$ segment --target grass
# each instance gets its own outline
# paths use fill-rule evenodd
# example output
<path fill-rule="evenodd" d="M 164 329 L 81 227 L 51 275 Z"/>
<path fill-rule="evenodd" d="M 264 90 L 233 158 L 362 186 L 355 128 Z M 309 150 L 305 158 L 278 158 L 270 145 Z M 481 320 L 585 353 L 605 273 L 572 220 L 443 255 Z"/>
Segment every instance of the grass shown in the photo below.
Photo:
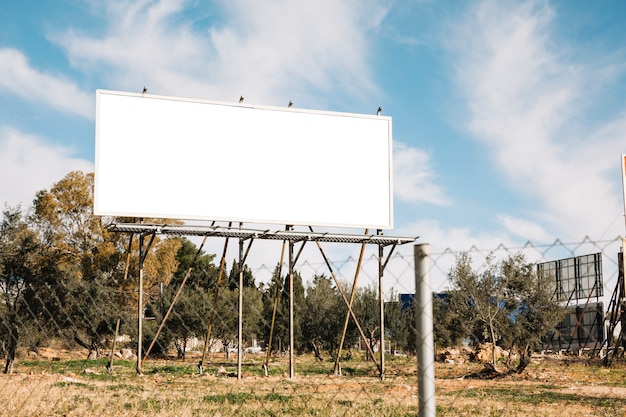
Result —
<path fill-rule="evenodd" d="M 103 415 L 130 416 L 253 416 L 260 415 L 279 416 L 290 415 L 313 416 L 414 416 L 419 412 L 415 358 L 396 358 L 386 361 L 386 378 L 381 381 L 374 363 L 356 359 L 342 363 L 343 377 L 332 376 L 333 362 L 318 362 L 311 356 L 297 356 L 296 378 L 288 379 L 289 369 L 286 359 L 275 360 L 270 367 L 270 377 L 265 377 L 259 360 L 246 362 L 242 368 L 243 379 L 216 376 L 218 368 L 223 367 L 229 372 L 236 372 L 236 362 L 224 360 L 208 364 L 203 375 L 199 375 L 194 362 L 164 361 L 146 361 L 142 375 L 136 375 L 134 362 L 119 360 L 115 362 L 112 374 L 106 371 L 107 360 L 35 361 L 18 362 L 14 375 L 0 375 L 0 416 L 99 416 Z M 530 365 L 526 373 L 489 380 L 467 379 L 463 377 L 480 369 L 478 364 L 436 364 L 436 399 L 438 416 L 556 416 L 561 417 L 582 415 L 605 416 L 621 416 L 626 414 L 626 384 L 624 380 L 626 365 L 622 364 L 607 368 L 586 361 L 546 359 Z"/>

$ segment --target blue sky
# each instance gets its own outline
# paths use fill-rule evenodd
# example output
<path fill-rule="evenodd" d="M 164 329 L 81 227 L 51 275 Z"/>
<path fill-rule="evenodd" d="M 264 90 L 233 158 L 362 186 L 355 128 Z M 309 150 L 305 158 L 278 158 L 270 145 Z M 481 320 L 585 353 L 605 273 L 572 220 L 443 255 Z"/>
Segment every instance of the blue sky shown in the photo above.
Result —
<path fill-rule="evenodd" d="M 140 92 L 145 85 L 154 94 L 235 102 L 243 94 L 247 103 L 284 106 L 291 100 L 300 108 L 372 114 L 382 105 L 384 114 L 393 118 L 395 209 L 395 228 L 387 234 L 417 237 L 439 248 L 467 249 L 472 245 L 483 248 L 525 243 L 578 242 L 588 235 L 592 240 L 612 239 L 625 233 L 620 157 L 626 150 L 626 3 L 622 1 L 380 1 L 360 0 L 304 2 L 235 0 L 231 1 L 95 1 L 61 0 L 53 2 L 22 0 L 0 9 L 0 203 L 29 205 L 38 189 L 48 188 L 72 169 L 93 170 L 94 159 L 95 89 Z"/>

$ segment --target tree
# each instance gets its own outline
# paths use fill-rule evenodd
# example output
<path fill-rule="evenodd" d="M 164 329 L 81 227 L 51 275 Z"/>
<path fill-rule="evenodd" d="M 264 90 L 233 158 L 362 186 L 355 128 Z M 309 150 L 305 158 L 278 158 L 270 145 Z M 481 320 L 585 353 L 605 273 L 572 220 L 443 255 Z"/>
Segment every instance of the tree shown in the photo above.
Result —
<path fill-rule="evenodd" d="M 369 352 L 373 352 L 376 344 L 380 338 L 380 302 L 377 289 L 371 286 L 363 288 L 359 288 L 353 304 L 353 310 L 369 342 L 368 360 L 375 360 L 369 357 Z"/>
<path fill-rule="evenodd" d="M 404 351 L 410 350 L 410 346 L 409 342 L 414 321 L 413 309 L 405 308 L 403 310 L 403 305 L 400 299 L 400 295 L 392 289 L 389 302 L 385 302 L 385 310 L 384 314 L 386 335 L 389 339 L 397 348 L 398 346 Z"/>
<path fill-rule="evenodd" d="M 554 290 L 554 284 L 549 277 L 544 278 L 536 274 L 536 264 L 527 262 L 522 254 L 513 255 L 495 264 L 493 257 L 489 255 L 484 271 L 480 273 L 473 270 L 471 266 L 471 259 L 467 253 L 462 253 L 457 258 L 456 264 L 452 269 L 449 276 L 454 289 L 451 293 L 451 306 L 459 317 L 465 319 L 470 327 L 477 329 L 486 329 L 494 348 L 492 352 L 492 363 L 495 367 L 495 349 L 496 343 L 512 349 L 517 349 L 520 354 L 520 361 L 516 372 L 522 372 L 528 364 L 532 350 L 539 347 L 542 338 L 555 329 L 564 316 L 564 310 L 552 297 Z"/>
<path fill-rule="evenodd" d="M 435 345 L 439 347 L 457 346 L 471 331 L 468 327 L 468 323 L 456 312 L 451 303 L 451 294 L 448 292 L 437 294 L 433 294 L 433 329 Z"/>
<path fill-rule="evenodd" d="M 281 270 L 280 265 L 276 265 L 270 281 L 269 285 L 263 288 L 262 293 L 262 298 L 263 308 L 259 325 L 264 339 L 268 345 L 267 348 L 273 351 L 280 351 L 281 345 L 283 338 L 288 337 L 288 317 L 283 317 L 283 306 L 281 306 L 281 294 L 283 291 L 284 279 L 280 273 Z M 272 337 L 271 346 L 269 346 L 270 340 L 270 332 Z"/>
<path fill-rule="evenodd" d="M 212 299 L 206 291 L 196 286 L 189 286 L 182 290 L 162 330 L 153 353 L 158 354 L 166 353 L 172 343 L 177 351 L 178 358 L 185 360 L 187 348 L 187 342 L 193 337 L 201 337 L 206 330 L 211 307 Z M 155 317 L 157 324 L 161 323 L 170 306 L 177 288 L 167 287 L 155 303 L 149 305 L 148 309 Z"/>
<path fill-rule="evenodd" d="M 238 262 L 234 259 L 233 265 L 229 274 L 228 287 L 231 291 L 239 287 L 239 274 L 240 270 Z M 251 270 L 248 266 L 244 264 L 243 269 L 243 287 L 254 288 L 256 287 L 254 277 Z"/>
<path fill-rule="evenodd" d="M 26 221 L 20 208 L 5 208 L 0 226 L 0 288 L 1 294 L 0 305 L 2 306 L 0 320 L 3 330 L 3 346 L 6 346 L 6 361 L 3 373 L 12 373 L 16 353 L 21 337 L 20 330 L 29 330 L 31 338 L 36 327 L 32 323 L 42 318 L 37 314 L 42 310 L 36 306 L 42 298 L 40 279 L 42 275 L 56 272 L 54 261 L 39 240 L 37 235 Z"/>
<path fill-rule="evenodd" d="M 302 322 L 303 335 L 315 352 L 317 357 L 321 360 L 320 349 L 325 348 L 331 352 L 335 352 L 338 345 L 342 330 L 343 324 L 341 318 L 345 316 L 347 310 L 343 301 L 337 289 L 333 287 L 331 279 L 323 275 L 315 275 L 312 282 L 307 288 L 305 300 L 306 312 L 306 320 Z"/>
<path fill-rule="evenodd" d="M 237 345 L 238 335 L 238 323 L 239 289 L 231 290 L 227 288 L 220 291 L 218 301 L 217 312 L 213 329 L 215 337 L 222 340 L 226 347 Z M 259 289 L 243 287 L 243 294 L 242 317 L 242 334 L 244 346 L 260 333 L 259 323 L 261 315 L 262 305 L 262 295 Z"/>
<path fill-rule="evenodd" d="M 176 260 L 179 265 L 170 283 L 156 303 L 160 310 L 161 321 L 170 306 L 175 294 L 180 290 L 180 294 L 164 327 L 167 333 L 168 341 L 172 340 L 177 350 L 178 356 L 184 360 L 187 348 L 187 342 L 192 336 L 201 337 L 206 331 L 210 314 L 212 301 L 211 295 L 217 282 L 217 268 L 211 263 L 216 255 L 207 255 L 203 251 L 199 252 L 195 244 L 186 238 L 182 238 L 180 247 L 176 254 Z M 185 286 L 181 288 L 182 283 L 187 275 Z"/>
<path fill-rule="evenodd" d="M 113 335 L 116 321 L 124 316 L 136 315 L 137 274 L 131 275 L 131 279 L 123 280 L 126 263 L 127 235 L 111 233 L 107 230 L 105 219 L 93 214 L 93 197 L 94 175 L 73 170 L 47 190 L 39 191 L 33 203 L 33 213 L 30 219 L 42 243 L 56 254 L 56 266 L 63 274 L 47 275 L 45 284 L 49 287 L 46 309 L 57 322 L 58 327 L 80 345 L 96 353 L 105 335 Z M 158 297 L 160 284 L 167 285 L 178 265 L 175 256 L 181 243 L 179 239 L 167 239 L 162 241 L 157 238 L 147 254 L 144 266 L 144 287 L 146 291 L 145 303 Z M 134 244 L 131 261 L 130 271 L 138 271 L 138 248 Z M 124 323 L 133 321 L 126 319 Z"/>
<path fill-rule="evenodd" d="M 449 274 L 449 279 L 455 290 L 451 292 L 451 302 L 457 314 L 467 319 L 470 325 L 474 325 L 474 329 L 482 329 L 481 325 L 485 326 L 492 344 L 492 365 L 496 364 L 495 349 L 498 337 L 506 322 L 506 283 L 504 277 L 497 276 L 493 256 L 487 256 L 486 264 L 483 272 L 477 272 L 473 270 L 471 265 L 472 261 L 467 253 L 461 253 L 457 258 L 455 264 Z M 480 339 L 481 335 L 474 332 L 474 337 Z"/>
<path fill-rule="evenodd" d="M 535 263 L 528 263 L 522 254 L 517 254 L 504 260 L 501 265 L 501 272 L 507 281 L 507 308 L 509 312 L 509 318 L 504 347 L 517 350 L 520 355 L 520 360 L 516 370 L 518 374 L 522 372 L 530 362 L 530 356 L 533 351 L 539 349 L 541 345 L 541 338 L 554 331 L 566 314 L 566 309 L 557 303 L 553 298 L 556 283 L 553 277 L 537 273 L 537 269 Z"/>
<path fill-rule="evenodd" d="M 48 190 L 39 190 L 33 203 L 33 212 L 31 219 L 43 244 L 57 254 L 57 266 L 63 274 L 44 278 L 52 296 L 47 298 L 46 309 L 62 330 L 66 332 L 65 337 L 70 337 L 80 345 L 92 351 L 97 351 L 103 336 L 114 332 L 116 318 L 120 318 L 119 286 L 123 273 L 121 236 L 111 235 L 106 229 L 101 217 L 93 215 L 93 174 L 86 174 L 79 171 L 73 171 L 57 182 Z"/>
<path fill-rule="evenodd" d="M 200 288 L 207 290 L 215 288 L 217 282 L 218 268 L 213 263 L 215 256 L 214 254 L 206 254 L 203 250 L 198 254 L 198 247 L 191 241 L 186 238 L 179 239 L 181 244 L 175 256 L 175 258 L 178 263 L 178 267 L 173 276 L 170 285 L 179 286 L 190 268 L 193 267 L 185 285 L 192 288 Z"/>
<path fill-rule="evenodd" d="M 260 319 L 260 330 L 265 340 L 269 342 L 270 329 L 272 324 L 272 317 L 276 295 L 278 292 L 278 303 L 276 313 L 271 350 L 276 351 L 280 351 L 287 343 L 289 339 L 289 274 L 279 275 L 279 264 L 275 268 L 271 281 L 268 286 L 263 289 L 262 296 L 263 309 Z M 293 285 L 294 309 L 294 329 L 295 349 L 300 350 L 303 344 L 301 324 L 306 313 L 305 300 L 305 291 L 302 282 L 302 277 L 298 271 L 293 271 L 294 280 Z"/>

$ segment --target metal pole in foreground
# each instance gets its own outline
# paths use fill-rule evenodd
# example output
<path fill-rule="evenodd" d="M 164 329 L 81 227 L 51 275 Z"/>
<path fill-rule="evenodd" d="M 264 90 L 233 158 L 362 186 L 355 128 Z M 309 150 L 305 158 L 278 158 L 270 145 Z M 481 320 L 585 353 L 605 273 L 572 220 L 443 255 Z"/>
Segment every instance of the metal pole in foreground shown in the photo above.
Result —
<path fill-rule="evenodd" d="M 294 272 L 294 262 L 293 253 L 294 245 L 293 241 L 289 241 L 288 252 L 289 266 L 289 285 L 288 289 L 289 293 L 289 378 L 293 380 L 295 376 L 294 361 L 294 344 L 295 340 L 294 331 L 294 290 L 293 286 Z"/>
<path fill-rule="evenodd" d="M 137 354 L 136 371 L 138 374 L 142 374 L 142 361 L 141 359 L 143 354 L 142 349 L 142 343 L 143 331 L 142 327 L 143 317 L 143 278 L 144 272 L 143 268 L 144 248 L 144 235 L 140 233 L 139 240 L 139 271 L 138 294 L 138 327 L 137 350 Z"/>
<path fill-rule="evenodd" d="M 383 281 L 384 270 L 383 265 L 383 247 L 379 244 L 378 251 L 379 289 L 379 304 L 380 324 L 379 322 L 380 330 L 380 345 L 379 349 L 380 357 L 380 379 L 385 380 L 385 335 L 384 312 L 384 304 Z M 377 235 L 382 235 L 382 230 L 377 230 Z"/>
<path fill-rule="evenodd" d="M 238 345 L 237 368 L 237 379 L 241 381 L 242 375 L 242 365 L 243 343 L 243 336 L 242 332 L 243 320 L 243 272 L 244 268 L 243 261 L 243 239 L 239 238 L 239 272 L 238 311 Z M 241 222 L 240 227 L 241 229 Z"/>
<path fill-rule="evenodd" d="M 418 377 L 419 417 L 432 417 L 436 416 L 435 399 L 434 345 L 433 328 L 432 290 L 430 283 L 430 249 L 429 244 L 414 245 L 415 275 L 415 296 L 414 301 L 416 317 L 417 343 L 417 369 Z"/>

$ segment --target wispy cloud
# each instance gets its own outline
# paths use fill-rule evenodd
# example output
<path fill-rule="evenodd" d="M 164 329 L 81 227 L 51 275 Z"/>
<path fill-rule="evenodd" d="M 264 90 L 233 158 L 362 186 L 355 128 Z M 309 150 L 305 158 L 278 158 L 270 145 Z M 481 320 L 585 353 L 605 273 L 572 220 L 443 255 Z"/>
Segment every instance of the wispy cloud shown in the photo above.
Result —
<path fill-rule="evenodd" d="M 27 101 L 34 103 L 42 103 L 59 111 L 78 115 L 87 118 L 93 118 L 94 110 L 94 101 L 92 96 L 83 91 L 72 81 L 64 77 L 51 74 L 33 68 L 24 54 L 18 50 L 9 48 L 0 49 L 0 90 L 5 90 Z"/>
<path fill-rule="evenodd" d="M 47 143 L 44 139 L 9 128 L 0 128 L 0 178 L 6 179 L 0 182 L 0 195 L 2 199 L 0 205 L 8 204 L 12 206 L 20 204 L 25 208 L 33 201 L 36 191 L 50 187 L 52 183 L 59 180 L 71 170 L 81 170 L 87 172 L 93 171 L 93 163 L 73 156 L 72 150 L 64 147 Z"/>
<path fill-rule="evenodd" d="M 548 242 L 555 237 L 549 235 L 545 229 L 540 225 L 527 219 L 523 219 L 508 215 L 501 214 L 497 216 L 498 221 L 512 234 L 534 242 Z"/>
<path fill-rule="evenodd" d="M 393 159 L 394 175 L 394 190 L 395 196 L 402 200 L 416 203 L 421 202 L 439 205 L 444 205 L 451 204 L 444 191 L 436 182 L 436 175 L 430 163 L 430 155 L 424 151 L 404 144 L 396 141 L 394 144 L 394 155 Z"/>
<path fill-rule="evenodd" d="M 346 94 L 352 97 L 370 94 L 377 88 L 369 72 L 368 33 L 379 25 L 387 10 L 379 2 L 369 1 L 297 3 L 281 0 L 260 2 L 245 0 L 222 2 L 221 24 L 200 32 L 189 18 L 190 11 L 209 14 L 205 6 L 187 1 L 174 1 L 108 2 L 98 11 L 106 16 L 107 24 L 104 33 L 99 35 L 88 34 L 76 28 L 52 35 L 52 39 L 64 47 L 75 68 L 101 72 L 112 87 L 136 91 L 147 85 L 151 92 L 157 93 L 227 100 L 234 100 L 242 93 L 251 103 L 278 104 L 293 99 L 297 106 L 303 101 L 311 102 L 326 94 L 338 100 Z"/>
<path fill-rule="evenodd" d="M 567 55 L 571 45 L 559 44 L 552 35 L 558 10 L 552 9 L 546 1 L 502 2 L 487 0 L 481 2 L 460 22 L 456 22 L 457 32 L 452 47 L 456 57 L 456 78 L 470 112 L 468 128 L 474 137 L 487 145 L 497 166 L 510 186 L 537 203 L 532 211 L 533 223 L 541 223 L 550 232 L 562 237 L 580 238 L 586 235 L 598 236 L 604 232 L 620 208 L 614 172 L 620 151 L 626 137 L 626 127 L 622 121 L 623 115 L 602 125 L 581 126 L 589 100 L 598 99 L 585 86 L 592 85 L 601 70 Z M 624 65 L 611 63 L 611 72 Z"/>

